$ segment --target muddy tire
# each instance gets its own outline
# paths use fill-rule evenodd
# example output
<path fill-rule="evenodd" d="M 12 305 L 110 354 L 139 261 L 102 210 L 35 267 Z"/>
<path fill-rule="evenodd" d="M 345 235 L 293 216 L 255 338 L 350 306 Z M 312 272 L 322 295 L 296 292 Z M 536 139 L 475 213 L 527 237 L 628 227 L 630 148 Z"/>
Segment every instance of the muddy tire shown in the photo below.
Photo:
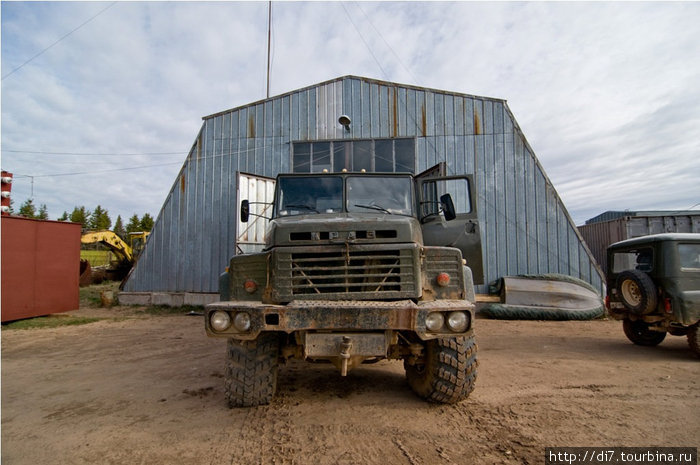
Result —
<path fill-rule="evenodd" d="M 690 348 L 694 354 L 698 357 L 700 357 L 700 323 L 696 323 L 696 324 L 689 328 L 687 335 L 688 343 Z"/>
<path fill-rule="evenodd" d="M 228 340 L 225 376 L 225 389 L 226 399 L 229 407 L 246 407 L 269 404 L 276 391 L 278 367 L 279 340 L 277 335 L 273 333 L 262 333 L 254 341 L 241 341 L 233 339 Z"/>
<path fill-rule="evenodd" d="M 646 346 L 655 346 L 661 343 L 666 338 L 666 332 L 656 331 L 649 329 L 649 324 L 641 320 L 633 321 L 626 318 L 623 322 L 623 329 L 625 334 L 630 341 L 637 345 Z"/>
<path fill-rule="evenodd" d="M 473 390 L 477 374 L 477 346 L 473 336 L 426 341 L 424 363 L 419 365 L 405 365 L 407 379 L 410 386 L 417 395 L 431 402 L 452 404 L 466 399 Z"/>
<path fill-rule="evenodd" d="M 623 272 L 617 277 L 616 286 L 619 295 L 623 303 L 628 310 L 639 315 L 647 314 L 653 312 L 657 306 L 657 292 L 655 284 L 648 275 L 638 270 L 628 270 Z"/>

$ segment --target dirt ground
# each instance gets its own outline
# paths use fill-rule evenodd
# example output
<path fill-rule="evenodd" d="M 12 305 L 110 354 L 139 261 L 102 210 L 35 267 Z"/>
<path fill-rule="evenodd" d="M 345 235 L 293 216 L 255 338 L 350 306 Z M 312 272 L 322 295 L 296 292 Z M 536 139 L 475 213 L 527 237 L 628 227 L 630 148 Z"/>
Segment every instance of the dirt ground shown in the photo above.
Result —
<path fill-rule="evenodd" d="M 2 331 L 2 464 L 16 464 L 409 464 L 543 464 L 545 446 L 700 446 L 700 363 L 689 351 L 685 337 L 669 337 L 657 348 L 637 347 L 626 341 L 619 321 L 547 322 L 477 320 L 476 324 L 480 363 L 476 389 L 468 400 L 452 406 L 427 404 L 413 395 L 405 380 L 401 361 L 385 361 L 351 371 L 345 379 L 330 365 L 293 362 L 281 367 L 277 397 L 270 406 L 231 410 L 226 407 L 223 392 L 225 341 L 206 337 L 201 316 L 172 315 L 152 316 L 120 306 L 109 310 L 79 310 L 76 315 L 95 313 L 121 319 L 53 329 Z"/>

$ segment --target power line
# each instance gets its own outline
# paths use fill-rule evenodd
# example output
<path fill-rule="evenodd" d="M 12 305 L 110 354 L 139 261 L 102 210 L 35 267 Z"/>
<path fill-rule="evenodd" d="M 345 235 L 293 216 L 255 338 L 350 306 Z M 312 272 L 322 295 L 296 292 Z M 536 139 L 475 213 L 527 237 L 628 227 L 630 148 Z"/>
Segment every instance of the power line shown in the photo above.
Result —
<path fill-rule="evenodd" d="M 174 152 L 145 152 L 123 153 L 91 153 L 83 152 L 79 153 L 75 152 L 57 152 L 47 151 L 25 150 L 18 150 L 2 149 L 2 152 L 6 152 L 22 154 L 51 155 L 89 156 L 121 156 L 164 155 L 184 155 L 187 153 L 182 151 Z"/>
<path fill-rule="evenodd" d="M 75 175 L 94 174 L 111 172 L 131 170 L 146 168 L 159 167 L 164 166 L 168 166 L 183 163 L 178 161 L 169 163 L 148 165 L 139 166 L 122 168 L 108 169 L 103 170 L 89 171 L 66 173 L 47 174 L 37 175 L 26 175 L 18 174 L 14 176 L 17 176 L 35 178 L 48 177 L 71 176 Z"/>
<path fill-rule="evenodd" d="M 407 72 L 413 79 L 416 84 L 418 80 L 415 76 L 402 61 L 398 55 L 381 33 L 379 29 L 377 29 L 373 23 L 370 18 L 362 8 L 358 2 L 354 2 L 365 17 L 367 21 L 374 30 L 389 49 L 393 54 L 399 63 Z"/>
<path fill-rule="evenodd" d="M 340 3 L 352 25 L 355 29 L 375 61 L 380 69 L 385 79 L 390 80 L 388 75 L 377 58 L 372 49 L 355 23 L 352 18 L 348 11 L 343 2 Z"/>
<path fill-rule="evenodd" d="M 20 69 L 41 55 L 78 30 L 90 22 L 110 8 L 118 2 L 113 2 L 100 11 L 66 34 L 50 45 L 39 52 L 17 67 L 15 68 L 4 76 L 0 79 L 3 80 L 13 74 Z"/>

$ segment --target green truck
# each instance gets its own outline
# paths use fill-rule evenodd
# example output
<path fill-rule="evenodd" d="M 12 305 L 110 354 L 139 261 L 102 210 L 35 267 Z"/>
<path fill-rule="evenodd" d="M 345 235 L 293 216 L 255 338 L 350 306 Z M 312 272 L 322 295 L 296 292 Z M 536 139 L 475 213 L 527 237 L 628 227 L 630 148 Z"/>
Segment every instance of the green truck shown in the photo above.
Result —
<path fill-rule="evenodd" d="M 293 358 L 334 363 L 342 377 L 358 365 L 385 359 L 403 359 L 408 384 L 421 398 L 438 403 L 455 403 L 467 398 L 474 388 L 477 371 L 477 346 L 474 336 L 474 282 L 483 282 L 480 232 L 474 200 L 474 185 L 470 176 L 445 176 L 443 163 L 417 176 L 407 173 L 350 173 L 280 174 L 276 179 L 274 199 L 266 235 L 266 245 L 261 252 L 234 256 L 220 279 L 220 301 L 206 306 L 205 325 L 208 336 L 228 339 L 224 389 L 230 408 L 268 404 L 276 393 L 278 365 Z M 250 201 L 241 201 L 241 222 L 247 222 L 252 214 Z"/>
<path fill-rule="evenodd" d="M 667 334 L 687 337 L 690 349 L 700 357 L 700 234 L 684 233 L 667 233 L 633 238 L 610 245 L 607 249 L 607 294 L 606 301 L 611 317 L 623 321 L 623 330 L 628 339 L 635 344 L 645 346 L 656 346 L 664 340 Z"/>

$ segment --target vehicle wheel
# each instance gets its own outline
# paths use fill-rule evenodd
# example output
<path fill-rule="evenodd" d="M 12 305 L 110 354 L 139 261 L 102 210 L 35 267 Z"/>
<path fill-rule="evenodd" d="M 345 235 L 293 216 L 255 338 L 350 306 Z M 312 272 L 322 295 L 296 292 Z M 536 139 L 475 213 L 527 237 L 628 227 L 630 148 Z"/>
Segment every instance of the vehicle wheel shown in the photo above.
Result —
<path fill-rule="evenodd" d="M 425 342 L 424 364 L 409 365 L 405 363 L 406 374 L 408 382 L 414 392 L 419 396 L 432 402 L 452 404 L 466 399 L 473 390 L 476 378 L 478 362 L 476 357 L 477 345 L 473 336 L 444 339 L 438 339 Z"/>
<path fill-rule="evenodd" d="M 626 318 L 623 322 L 623 329 L 625 334 L 630 341 L 637 345 L 646 346 L 655 346 L 661 343 L 666 336 L 666 332 L 656 331 L 649 329 L 649 324 L 643 321 L 638 320 L 636 321 L 632 321 Z"/>
<path fill-rule="evenodd" d="M 226 397 L 229 407 L 245 407 L 269 404 L 276 390 L 277 379 L 279 342 L 277 334 L 273 333 L 261 333 L 256 340 L 248 341 L 241 341 L 233 339 L 228 339 L 226 368 L 225 372 L 225 389 Z"/>
<path fill-rule="evenodd" d="M 696 324 L 689 328 L 687 335 L 688 342 L 691 349 L 696 356 L 700 357 L 700 323 L 696 323 Z"/>
<path fill-rule="evenodd" d="M 657 292 L 656 287 L 651 278 L 646 274 L 638 270 L 629 270 L 621 272 L 617 279 L 616 287 L 623 304 L 631 311 L 636 314 L 646 314 L 654 311 L 657 306 Z"/>

